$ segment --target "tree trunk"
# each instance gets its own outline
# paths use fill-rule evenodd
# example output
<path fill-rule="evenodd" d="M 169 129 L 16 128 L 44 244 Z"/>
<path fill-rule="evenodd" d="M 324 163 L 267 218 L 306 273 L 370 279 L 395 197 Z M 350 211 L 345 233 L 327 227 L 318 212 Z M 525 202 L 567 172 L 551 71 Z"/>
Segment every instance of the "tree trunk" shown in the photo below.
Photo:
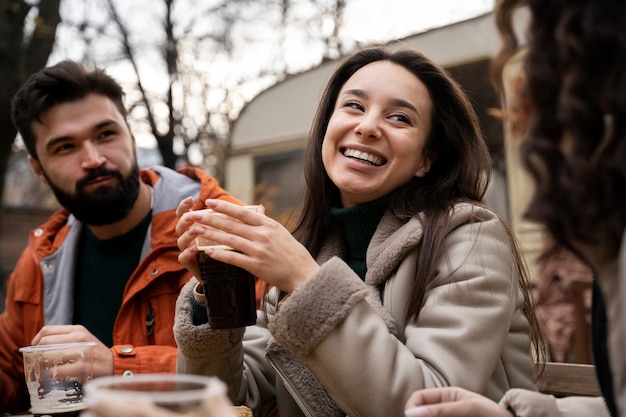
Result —
<path fill-rule="evenodd" d="M 25 21 L 32 6 L 21 0 L 0 0 L 1 7 L 0 14 L 0 80 L 0 124 L 2 128 L 0 132 L 0 202 L 3 195 L 6 172 L 16 134 L 11 118 L 11 99 L 29 75 L 45 66 L 54 45 L 56 28 L 60 21 L 59 6 L 61 0 L 42 0 L 38 6 L 39 11 L 32 34 L 28 35 L 24 34 Z"/>

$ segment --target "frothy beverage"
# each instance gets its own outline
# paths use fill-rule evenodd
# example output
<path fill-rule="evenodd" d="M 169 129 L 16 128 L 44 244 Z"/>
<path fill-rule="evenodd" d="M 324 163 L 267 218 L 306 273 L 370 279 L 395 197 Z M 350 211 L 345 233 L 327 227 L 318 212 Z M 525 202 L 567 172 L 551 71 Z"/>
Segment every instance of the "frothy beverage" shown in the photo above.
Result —
<path fill-rule="evenodd" d="M 31 404 L 31 413 L 36 416 L 46 415 L 61 416 L 78 416 L 86 407 L 83 390 L 84 385 L 92 378 L 93 370 L 93 361 L 92 352 L 95 342 L 86 342 L 82 343 L 75 343 L 31 346 L 20 348 L 24 358 L 24 371 Z"/>
<path fill-rule="evenodd" d="M 79 416 L 81 410 L 85 409 L 86 405 L 83 401 L 83 394 L 82 385 L 79 381 L 63 380 L 59 380 L 46 387 L 42 386 L 38 381 L 27 382 L 30 398 L 36 397 L 42 401 L 31 401 L 33 404 L 31 411 L 35 416 L 46 415 L 62 416 L 69 415 Z"/>

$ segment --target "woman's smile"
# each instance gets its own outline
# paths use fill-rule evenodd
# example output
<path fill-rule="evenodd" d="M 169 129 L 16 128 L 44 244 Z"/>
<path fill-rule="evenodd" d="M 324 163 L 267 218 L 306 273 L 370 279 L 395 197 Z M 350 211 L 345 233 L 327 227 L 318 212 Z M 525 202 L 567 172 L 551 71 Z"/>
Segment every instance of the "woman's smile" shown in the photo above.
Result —
<path fill-rule="evenodd" d="M 358 150 L 349 148 L 341 148 L 341 153 L 345 156 L 373 166 L 380 166 L 386 163 L 385 159 L 372 154 L 366 152 L 362 152 Z"/>

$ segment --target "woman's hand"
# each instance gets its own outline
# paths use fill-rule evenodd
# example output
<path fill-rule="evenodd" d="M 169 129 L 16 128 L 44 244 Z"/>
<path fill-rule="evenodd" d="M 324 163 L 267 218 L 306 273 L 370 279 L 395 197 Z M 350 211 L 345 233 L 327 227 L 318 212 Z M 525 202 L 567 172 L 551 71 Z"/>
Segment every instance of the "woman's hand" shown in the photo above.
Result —
<path fill-rule="evenodd" d="M 196 238 L 200 237 L 209 241 L 235 249 L 210 248 L 205 250 L 206 254 L 219 261 L 235 265 L 247 270 L 255 276 L 284 291 L 292 292 L 320 267 L 310 254 L 291 234 L 287 229 L 272 219 L 243 207 L 220 200 L 206 200 L 209 210 L 188 211 L 188 203 L 181 202 L 178 212 L 180 219 L 175 231 L 179 234 L 178 245 L 183 252 L 179 255 L 179 261 L 193 273 L 199 272 L 196 259 L 197 253 Z"/>
<path fill-rule="evenodd" d="M 195 242 L 195 237 L 189 234 L 189 228 L 194 225 L 195 221 L 191 216 L 186 216 L 190 211 L 193 204 L 193 198 L 189 197 L 182 200 L 179 204 L 176 211 L 176 215 L 179 219 L 175 229 L 178 236 L 177 245 L 181 252 L 178 257 L 179 262 L 197 278 L 200 279 L 200 274 L 197 256 L 197 250 Z"/>
<path fill-rule="evenodd" d="M 410 397 L 405 405 L 405 417 L 511 417 L 511 413 L 502 406 L 487 398 L 479 394 L 455 387 L 445 387 L 443 388 L 432 388 L 415 391 Z"/>

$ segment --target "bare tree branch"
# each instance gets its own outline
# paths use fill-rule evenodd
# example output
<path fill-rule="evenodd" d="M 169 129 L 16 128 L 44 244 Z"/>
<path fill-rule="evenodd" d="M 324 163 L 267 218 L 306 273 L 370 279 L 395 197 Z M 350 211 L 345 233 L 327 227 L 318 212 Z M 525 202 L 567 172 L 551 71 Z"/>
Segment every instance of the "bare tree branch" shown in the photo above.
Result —
<path fill-rule="evenodd" d="M 150 2 L 150 13 L 142 14 L 142 28 L 131 18 L 133 7 L 142 7 L 134 3 L 123 3 L 118 0 L 101 0 L 106 3 L 107 13 L 110 17 L 108 28 L 96 22 L 91 34 L 108 34 L 100 39 L 88 40 L 92 51 L 109 51 L 98 58 L 112 65 L 128 67 L 134 75 L 134 84 L 127 89 L 131 114 L 155 139 L 165 165 L 175 167 L 179 159 L 183 158 L 210 171 L 220 180 L 223 172 L 224 157 L 229 151 L 229 135 L 231 126 L 244 104 L 252 98 L 248 92 L 253 85 L 258 91 L 285 78 L 290 72 L 286 51 L 282 48 L 296 31 L 300 37 L 325 46 L 325 51 L 318 60 L 343 53 L 344 46 L 340 38 L 343 13 L 348 0 L 330 0 L 323 2 L 308 0 L 217 0 L 210 2 L 194 0 L 163 0 Z M 332 30 L 321 33 L 319 29 L 323 21 Z M 295 6 L 308 5 L 304 12 L 298 12 Z M 271 54 L 260 53 L 271 44 Z M 112 48 L 116 38 L 120 44 Z M 155 79 L 159 80 L 155 88 Z"/>

